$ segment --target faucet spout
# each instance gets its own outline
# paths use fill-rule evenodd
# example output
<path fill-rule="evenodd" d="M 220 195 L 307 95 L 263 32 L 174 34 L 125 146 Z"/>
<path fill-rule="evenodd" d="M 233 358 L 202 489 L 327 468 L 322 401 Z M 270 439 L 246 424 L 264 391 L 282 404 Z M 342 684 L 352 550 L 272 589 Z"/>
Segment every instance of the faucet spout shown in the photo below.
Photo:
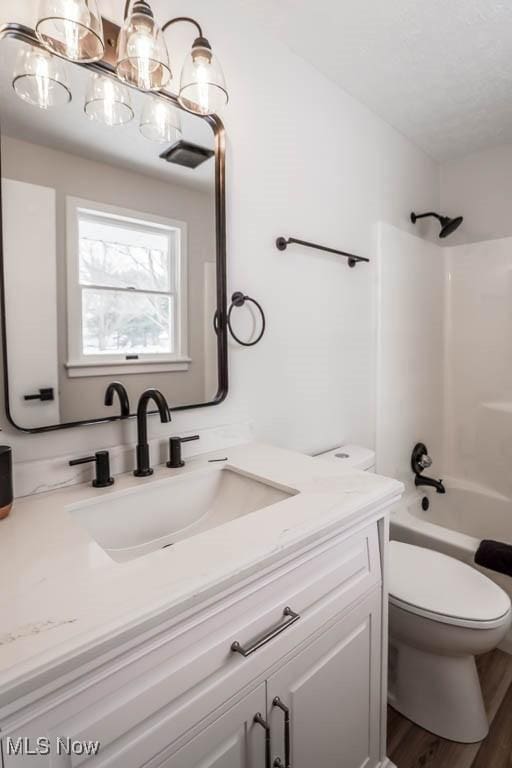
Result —
<path fill-rule="evenodd" d="M 415 479 L 415 487 L 426 486 L 435 488 L 437 493 L 441 494 L 445 494 L 446 490 L 442 480 L 437 480 L 421 475 L 416 474 Z"/>
<path fill-rule="evenodd" d="M 119 399 L 121 410 L 121 418 L 126 420 L 130 415 L 130 407 L 128 394 L 126 389 L 122 383 L 116 381 L 109 384 L 105 393 L 105 397 L 104 402 L 105 406 L 113 406 L 114 394 L 117 394 Z"/>
<path fill-rule="evenodd" d="M 136 451 L 137 467 L 133 474 L 137 477 L 146 477 L 153 474 L 153 470 L 150 465 L 149 447 L 147 433 L 147 411 L 149 402 L 153 401 L 157 406 L 162 424 L 171 422 L 171 416 L 168 404 L 164 395 L 158 390 L 154 388 L 150 388 L 143 392 L 139 399 L 137 411 L 137 425 L 138 437 Z"/>

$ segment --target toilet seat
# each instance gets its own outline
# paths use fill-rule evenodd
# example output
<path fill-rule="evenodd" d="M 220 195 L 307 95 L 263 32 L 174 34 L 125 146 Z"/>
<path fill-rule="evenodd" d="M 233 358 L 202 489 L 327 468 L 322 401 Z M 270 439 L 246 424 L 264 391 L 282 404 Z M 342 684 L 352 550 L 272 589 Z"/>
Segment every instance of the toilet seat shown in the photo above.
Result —
<path fill-rule="evenodd" d="M 509 596 L 502 589 L 487 577 L 467 564 L 436 551 L 400 542 L 390 541 L 389 600 L 396 607 L 431 620 L 462 627 L 488 629 L 507 623 L 511 608 Z"/>

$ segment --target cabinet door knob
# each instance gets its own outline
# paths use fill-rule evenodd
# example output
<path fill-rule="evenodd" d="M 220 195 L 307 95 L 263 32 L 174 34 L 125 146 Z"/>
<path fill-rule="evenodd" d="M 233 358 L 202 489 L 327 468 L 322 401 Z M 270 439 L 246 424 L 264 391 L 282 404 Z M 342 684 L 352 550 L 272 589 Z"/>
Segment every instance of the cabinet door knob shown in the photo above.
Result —
<path fill-rule="evenodd" d="M 261 713 L 257 713 L 254 717 L 254 723 L 260 725 L 265 731 L 265 768 L 271 768 L 271 732 L 270 727 L 267 721 L 262 717 Z"/>
<path fill-rule="evenodd" d="M 284 765 L 279 757 L 274 760 L 273 768 L 292 768 L 291 763 L 291 745 L 290 722 L 290 709 L 284 704 L 280 698 L 276 696 L 273 700 L 273 706 L 279 708 L 284 714 L 284 734 L 285 756 L 285 761 Z"/>

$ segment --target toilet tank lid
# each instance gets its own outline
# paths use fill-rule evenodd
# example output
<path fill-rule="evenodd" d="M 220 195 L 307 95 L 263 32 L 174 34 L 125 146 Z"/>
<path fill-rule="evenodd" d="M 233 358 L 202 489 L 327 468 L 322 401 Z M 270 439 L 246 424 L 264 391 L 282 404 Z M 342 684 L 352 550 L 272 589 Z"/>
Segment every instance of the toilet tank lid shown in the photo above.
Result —
<path fill-rule="evenodd" d="M 345 444 L 326 452 L 321 453 L 315 456 L 315 459 L 333 461 L 338 463 L 342 466 L 352 467 L 353 469 L 367 470 L 374 468 L 375 464 L 375 453 L 373 450 L 360 446 L 352 444 Z"/>

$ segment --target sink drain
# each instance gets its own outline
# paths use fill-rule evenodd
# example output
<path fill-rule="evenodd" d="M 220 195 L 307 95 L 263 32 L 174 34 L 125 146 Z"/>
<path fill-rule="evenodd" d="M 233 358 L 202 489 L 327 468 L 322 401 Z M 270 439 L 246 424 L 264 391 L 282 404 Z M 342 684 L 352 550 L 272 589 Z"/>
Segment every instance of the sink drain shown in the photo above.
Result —
<path fill-rule="evenodd" d="M 162 549 L 165 549 L 173 546 L 174 544 L 174 542 L 170 542 L 172 543 L 169 543 L 163 546 Z"/>

